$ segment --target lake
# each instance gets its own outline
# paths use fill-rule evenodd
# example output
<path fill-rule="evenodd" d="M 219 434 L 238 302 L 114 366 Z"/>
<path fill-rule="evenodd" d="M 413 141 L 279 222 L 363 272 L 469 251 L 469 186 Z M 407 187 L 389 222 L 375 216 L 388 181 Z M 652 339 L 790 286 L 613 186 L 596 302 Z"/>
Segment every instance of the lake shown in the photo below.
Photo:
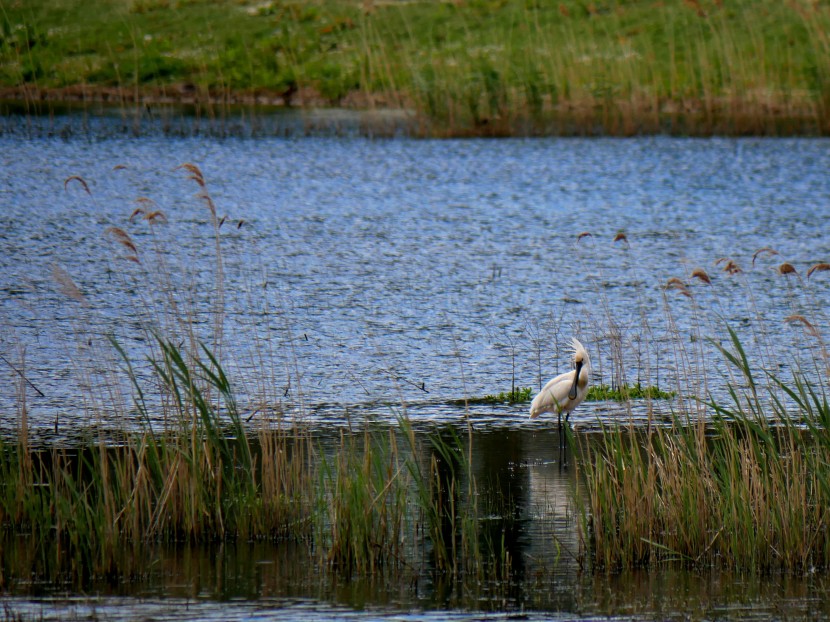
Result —
<path fill-rule="evenodd" d="M 753 578 L 718 572 L 656 571 L 597 576 L 583 573 L 568 554 L 553 555 L 551 541 L 575 543 L 574 523 L 557 505 L 578 482 L 557 461 L 553 418 L 527 419 L 527 404 L 483 404 L 464 401 L 542 382 L 568 368 L 568 341 L 576 335 L 591 351 L 594 384 L 644 383 L 679 393 L 678 401 L 584 402 L 570 419 L 578 433 L 590 434 L 605 420 L 639 424 L 669 418 L 688 394 L 727 399 L 728 366 L 714 345 L 728 341 L 726 325 L 734 327 L 760 367 L 784 376 L 811 362 L 819 345 L 793 316 L 826 330 L 830 289 L 825 272 L 806 277 L 810 266 L 830 260 L 830 141 L 822 139 L 613 139 L 453 140 L 373 139 L 349 134 L 277 137 L 129 135 L 104 122 L 86 131 L 29 133 L 7 122 L 0 140 L 0 367 L 2 431 L 15 435 L 24 403 L 31 435 L 43 443 L 69 443 L 93 429 L 138 426 L 121 362 L 108 339 L 116 339 L 141 375 L 147 373 L 148 324 L 180 334 L 179 318 L 188 317 L 196 337 L 220 352 L 246 417 L 275 413 L 328 435 L 366 424 L 388 426 L 407 415 L 419 431 L 471 423 L 478 477 L 503 485 L 517 521 L 510 545 L 521 570 L 500 594 L 457 592 L 450 586 L 356 580 L 340 585 L 305 571 L 286 577 L 285 569 L 301 566 L 284 547 L 246 545 L 184 552 L 159 549 L 152 570 L 129 584 L 95 586 L 95 596 L 76 594 L 57 585 L 13 585 L 10 610 L 45 619 L 82 618 L 349 619 L 488 619 L 521 613 L 529 619 L 611 617 L 721 619 L 812 619 L 825 611 L 826 576 Z M 204 189 L 194 180 L 182 164 L 195 163 L 204 175 Z M 206 191 L 222 224 L 216 237 Z M 691 275 L 704 269 L 711 284 Z M 742 271 L 728 274 L 728 258 Z"/>

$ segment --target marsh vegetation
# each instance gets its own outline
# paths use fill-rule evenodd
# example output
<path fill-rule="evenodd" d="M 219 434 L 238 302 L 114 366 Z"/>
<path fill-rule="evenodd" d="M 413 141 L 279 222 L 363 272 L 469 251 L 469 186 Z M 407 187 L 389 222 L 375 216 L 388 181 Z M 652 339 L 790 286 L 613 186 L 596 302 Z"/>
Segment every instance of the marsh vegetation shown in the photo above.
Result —
<path fill-rule="evenodd" d="M 390 108 L 408 110 L 407 132 L 424 136 L 574 135 L 668 133 L 682 135 L 827 135 L 830 9 L 824 2 L 618 2 L 559 2 L 491 1 L 459 2 L 242 1 L 232 0 L 98 2 L 94 11 L 79 0 L 36 3 L 5 2 L 0 17 L 0 83 L 6 95 L 23 102 L 29 112 L 49 109 L 48 100 L 106 101 L 115 105 L 191 103 L 202 118 L 228 117 L 231 106 L 244 102 L 252 112 L 259 106 Z"/>

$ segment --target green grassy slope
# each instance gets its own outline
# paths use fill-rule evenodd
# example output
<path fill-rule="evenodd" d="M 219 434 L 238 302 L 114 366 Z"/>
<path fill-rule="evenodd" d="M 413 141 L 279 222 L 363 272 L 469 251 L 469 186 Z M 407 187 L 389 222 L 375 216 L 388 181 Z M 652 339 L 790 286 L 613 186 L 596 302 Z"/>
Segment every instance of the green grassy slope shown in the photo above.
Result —
<path fill-rule="evenodd" d="M 415 111 L 423 132 L 436 135 L 671 132 L 701 134 L 830 133 L 830 2 L 805 0 L 611 1 L 472 0 L 452 2 L 395 0 L 379 1 L 320 0 L 316 2 L 219 0 L 0 0 L 0 87 L 12 97 L 78 97 L 80 92 L 119 99 L 214 98 L 308 105 L 405 107 Z"/>

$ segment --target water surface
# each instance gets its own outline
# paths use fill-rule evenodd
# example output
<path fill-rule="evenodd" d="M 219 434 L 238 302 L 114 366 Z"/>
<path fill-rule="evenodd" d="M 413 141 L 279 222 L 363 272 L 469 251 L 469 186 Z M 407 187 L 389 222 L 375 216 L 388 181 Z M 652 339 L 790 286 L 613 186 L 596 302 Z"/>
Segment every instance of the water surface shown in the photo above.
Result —
<path fill-rule="evenodd" d="M 2 355 L 22 367 L 43 398 L 28 387 L 29 418 L 51 428 L 56 415 L 70 427 L 78 418 L 83 383 L 104 382 L 77 362 L 107 334 L 113 334 L 141 360 L 140 321 L 172 322 L 163 289 L 173 289 L 180 314 L 193 318 L 204 341 L 212 345 L 212 310 L 218 287 L 210 214 L 180 163 L 200 165 L 219 217 L 227 216 L 221 231 L 225 294 L 223 355 L 249 405 L 265 403 L 331 423 L 343 421 L 345 408 L 361 416 L 394 417 L 402 406 L 415 418 L 456 419 L 464 413 L 447 402 L 539 383 L 567 368 L 567 342 L 573 334 L 587 344 L 593 358 L 594 382 L 642 381 L 674 389 L 680 359 L 672 335 L 687 349 L 692 338 L 725 337 L 723 318 L 739 329 L 758 319 L 770 341 L 785 345 L 780 368 L 791 367 L 805 341 L 802 330 L 783 321 L 794 312 L 826 325 L 827 279 L 820 273 L 804 280 L 809 265 L 830 259 L 829 153 L 827 140 L 675 139 L 671 138 L 429 141 L 352 138 L 264 139 L 132 138 L 115 135 L 30 139 L 0 136 L 0 270 Z M 129 253 L 104 233 L 108 226 L 123 227 L 137 244 L 141 265 L 124 259 Z M 475 409 L 477 421 L 521 423 L 525 409 Z M 66 296 L 54 276 L 55 264 L 67 272 L 84 295 L 83 305 Z M 151 228 L 129 216 L 139 207 L 162 210 L 169 221 Z M 3 409 L 14 407 L 16 374 L 3 364 Z M 695 294 L 694 303 L 673 291 L 664 299 L 664 285 L 670 277 L 681 277 Z M 583 406 L 574 417 L 590 424 L 608 405 Z M 714 262 L 728 256 L 745 270 L 731 278 Z M 774 269 L 784 261 L 792 262 L 801 276 L 782 277 Z M 711 287 L 688 277 L 698 266 L 711 274 Z M 749 349 L 759 337 L 758 322 L 744 333 Z M 712 366 L 709 388 L 718 389 L 719 365 Z M 762 253 L 753 264 L 753 253 L 767 246 L 780 254 Z M 96 351 L 101 369 L 114 365 Z M 87 182 L 90 194 L 74 179 L 75 174 Z"/>

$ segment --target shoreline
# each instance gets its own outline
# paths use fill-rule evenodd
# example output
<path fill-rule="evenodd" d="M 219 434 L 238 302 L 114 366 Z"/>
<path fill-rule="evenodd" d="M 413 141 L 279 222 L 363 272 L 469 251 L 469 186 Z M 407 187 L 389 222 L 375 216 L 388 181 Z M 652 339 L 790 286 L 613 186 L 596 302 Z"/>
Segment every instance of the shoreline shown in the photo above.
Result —
<path fill-rule="evenodd" d="M 830 121 L 826 112 L 814 102 L 748 94 L 734 97 L 678 100 L 666 98 L 573 99 L 547 105 L 534 113 L 525 110 L 505 111 L 503 116 L 451 122 L 429 118 L 404 98 L 354 92 L 338 101 L 327 100 L 311 88 L 287 94 L 264 90 L 211 92 L 185 84 L 149 89 L 131 89 L 82 85 L 63 88 L 0 87 L 0 118 L 7 120 L 16 116 L 49 117 L 81 113 L 94 116 L 111 116 L 115 112 L 134 126 L 148 115 L 168 123 L 189 118 L 223 122 L 241 118 L 262 122 L 271 117 L 290 118 L 302 127 L 290 129 L 307 133 L 343 132 L 346 128 L 371 136 L 407 136 L 419 138 L 601 137 L 653 136 L 658 135 L 697 137 L 723 136 L 830 137 Z M 269 130 L 284 133 L 289 130 L 279 122 Z M 267 132 L 271 123 L 253 123 Z"/>

